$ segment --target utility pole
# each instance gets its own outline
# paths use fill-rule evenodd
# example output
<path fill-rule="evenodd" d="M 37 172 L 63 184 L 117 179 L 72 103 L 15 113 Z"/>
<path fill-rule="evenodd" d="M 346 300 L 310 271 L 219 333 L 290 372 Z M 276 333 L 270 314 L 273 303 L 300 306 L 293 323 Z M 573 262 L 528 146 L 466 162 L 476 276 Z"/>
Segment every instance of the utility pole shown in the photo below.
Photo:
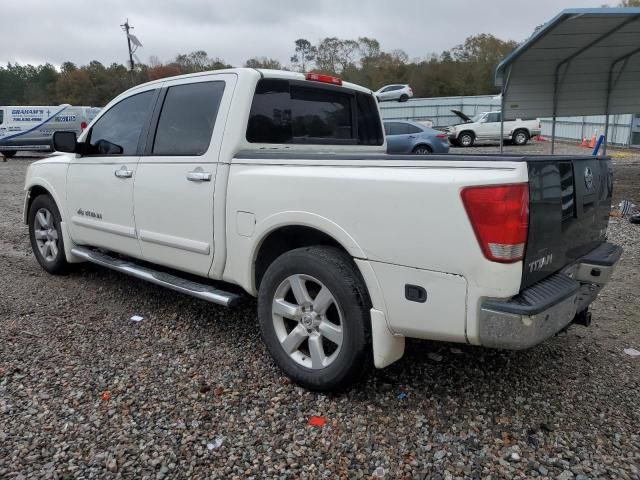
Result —
<path fill-rule="evenodd" d="M 132 84 L 135 83 L 133 75 L 134 75 L 134 52 L 142 45 L 135 35 L 131 34 L 130 30 L 134 29 L 134 26 L 130 26 L 127 19 L 124 24 L 120 25 L 123 31 L 126 33 L 128 49 L 129 59 L 129 69 L 130 71 Z"/>
<path fill-rule="evenodd" d="M 124 24 L 121 25 L 121 26 L 124 32 L 125 31 L 127 39 L 129 59 L 129 69 L 132 73 L 134 68 L 133 56 L 133 52 L 131 42 L 130 33 L 130 29 L 132 29 L 135 27 L 130 26 L 127 19 Z"/>

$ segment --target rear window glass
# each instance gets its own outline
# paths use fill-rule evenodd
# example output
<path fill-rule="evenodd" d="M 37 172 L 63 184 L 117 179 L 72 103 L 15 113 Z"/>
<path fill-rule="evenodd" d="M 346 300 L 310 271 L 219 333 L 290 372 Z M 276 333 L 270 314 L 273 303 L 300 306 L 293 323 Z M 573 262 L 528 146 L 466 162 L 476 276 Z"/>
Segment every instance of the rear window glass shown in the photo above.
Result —
<path fill-rule="evenodd" d="M 168 88 L 159 119 L 152 151 L 154 155 L 196 156 L 204 154 L 208 149 L 224 89 L 224 82 L 218 81 L 177 85 Z"/>
<path fill-rule="evenodd" d="M 349 92 L 301 84 L 304 82 L 290 82 L 286 80 L 264 79 L 258 83 L 252 105 L 247 130 L 247 141 L 254 143 L 344 144 L 382 145 L 382 136 L 377 107 L 371 95 L 365 95 L 358 92 Z"/>
<path fill-rule="evenodd" d="M 292 86 L 290 90 L 292 126 L 292 136 L 294 140 L 304 141 L 316 138 L 349 140 L 353 138 L 353 132 L 351 104 L 351 99 L 349 95 L 324 90 L 296 87 Z"/>

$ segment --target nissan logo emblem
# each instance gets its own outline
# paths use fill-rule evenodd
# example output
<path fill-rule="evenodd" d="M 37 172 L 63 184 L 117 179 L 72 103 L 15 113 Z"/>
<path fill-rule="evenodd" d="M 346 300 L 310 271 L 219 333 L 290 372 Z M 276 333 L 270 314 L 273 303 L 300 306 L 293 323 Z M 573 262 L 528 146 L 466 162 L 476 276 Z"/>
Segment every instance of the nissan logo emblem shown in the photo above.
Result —
<path fill-rule="evenodd" d="M 593 188 L 593 175 L 592 171 L 590 167 L 586 167 L 584 173 L 584 178 L 585 184 L 587 188 L 589 190 Z"/>

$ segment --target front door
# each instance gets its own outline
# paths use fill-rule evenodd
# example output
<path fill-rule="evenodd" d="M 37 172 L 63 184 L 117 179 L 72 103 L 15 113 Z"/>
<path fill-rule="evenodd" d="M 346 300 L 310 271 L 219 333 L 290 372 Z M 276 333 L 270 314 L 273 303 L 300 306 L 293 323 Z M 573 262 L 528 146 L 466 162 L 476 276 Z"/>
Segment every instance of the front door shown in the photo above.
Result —
<path fill-rule="evenodd" d="M 500 114 L 497 112 L 490 112 L 485 115 L 481 122 L 476 129 L 478 139 L 500 139 Z"/>
<path fill-rule="evenodd" d="M 204 276 L 208 274 L 214 255 L 213 209 L 215 177 L 225 123 L 236 80 L 235 74 L 213 74 L 187 79 L 168 81 L 163 86 L 147 141 L 145 151 L 139 162 L 134 194 L 136 223 L 144 260 Z"/>
<path fill-rule="evenodd" d="M 147 90 L 127 97 L 107 109 L 86 134 L 86 154 L 77 156 L 69 166 L 67 173 L 67 215 L 70 220 L 71 238 L 78 244 L 99 247 L 137 257 L 141 256 L 133 215 L 133 187 L 142 146 L 141 139 L 148 124 L 158 90 Z"/>

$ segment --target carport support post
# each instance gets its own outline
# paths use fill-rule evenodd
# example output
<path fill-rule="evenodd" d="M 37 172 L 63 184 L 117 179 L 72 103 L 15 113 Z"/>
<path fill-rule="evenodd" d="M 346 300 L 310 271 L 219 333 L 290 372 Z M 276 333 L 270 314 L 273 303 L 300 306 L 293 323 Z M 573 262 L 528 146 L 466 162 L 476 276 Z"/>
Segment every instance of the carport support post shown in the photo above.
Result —
<path fill-rule="evenodd" d="M 501 112 L 500 116 L 501 120 L 500 125 L 500 151 L 501 155 L 503 153 L 504 141 L 504 103 L 505 105 L 504 98 L 504 88 L 503 91 L 501 95 Z"/>
<path fill-rule="evenodd" d="M 640 52 L 640 47 L 613 61 L 609 70 L 607 86 L 605 113 L 606 117 L 605 124 L 603 151 L 603 158 L 606 157 L 608 138 L 609 120 L 610 100 L 611 92 L 614 86 L 613 77 L 613 72 L 616 65 L 622 61 L 624 62 L 621 67 L 615 82 L 617 84 L 620 77 L 627 66 L 629 59 Z"/>
<path fill-rule="evenodd" d="M 556 66 L 554 78 L 553 101 L 552 127 L 551 142 L 551 154 L 553 155 L 555 152 L 555 146 L 556 124 L 557 114 L 558 92 L 558 84 L 559 72 L 560 64 Z"/>
<path fill-rule="evenodd" d="M 501 119 L 500 124 L 500 154 L 504 153 L 503 152 L 504 142 L 504 130 L 505 108 L 505 95 L 507 91 L 511 71 L 511 67 L 509 66 L 502 86 L 500 100 L 501 105 L 500 116 Z"/>

